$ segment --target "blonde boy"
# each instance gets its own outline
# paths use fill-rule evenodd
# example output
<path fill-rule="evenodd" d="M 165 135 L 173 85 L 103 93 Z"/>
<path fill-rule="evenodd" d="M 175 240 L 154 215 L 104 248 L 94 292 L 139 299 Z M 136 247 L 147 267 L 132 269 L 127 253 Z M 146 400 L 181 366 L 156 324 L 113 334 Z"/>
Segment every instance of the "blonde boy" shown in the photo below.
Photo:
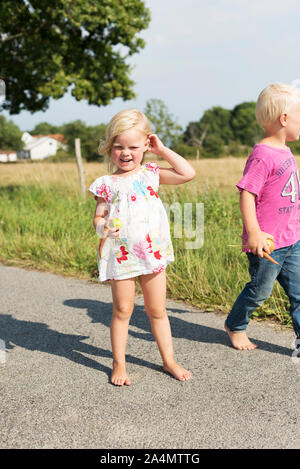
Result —
<path fill-rule="evenodd" d="M 240 208 L 243 221 L 243 245 L 248 245 L 244 249 L 248 257 L 251 281 L 247 283 L 235 302 L 225 322 L 225 327 L 234 348 L 241 350 L 250 350 L 258 347 L 245 335 L 250 314 L 270 296 L 276 279 L 281 284 L 289 298 L 291 315 L 297 339 L 300 339 L 300 232 L 299 228 L 300 202 L 300 192 L 299 171 L 294 157 L 286 142 L 298 140 L 300 133 L 300 90 L 287 84 L 276 83 L 268 86 L 260 93 L 256 107 L 256 116 L 259 123 L 265 131 L 265 137 L 254 148 L 247 161 L 242 178 L 237 185 L 240 192 Z M 263 257 L 263 250 L 270 254 L 267 238 L 273 239 L 276 247 L 271 256 L 282 266 L 276 265 Z"/>

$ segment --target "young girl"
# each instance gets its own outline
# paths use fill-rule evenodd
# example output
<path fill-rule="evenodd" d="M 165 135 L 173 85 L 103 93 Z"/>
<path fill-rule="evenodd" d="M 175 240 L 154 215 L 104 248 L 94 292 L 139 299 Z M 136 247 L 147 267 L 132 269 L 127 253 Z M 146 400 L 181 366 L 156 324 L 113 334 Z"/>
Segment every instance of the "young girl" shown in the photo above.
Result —
<path fill-rule="evenodd" d="M 134 109 L 122 111 L 114 116 L 107 128 L 105 141 L 99 148 L 99 153 L 106 153 L 111 171 L 113 164 L 117 170 L 112 174 L 97 178 L 89 187 L 89 191 L 94 194 L 97 203 L 93 221 L 95 229 L 101 237 L 98 255 L 99 281 L 110 280 L 113 300 L 113 309 L 111 325 L 111 337 L 113 360 L 112 383 L 119 386 L 131 384 L 126 371 L 125 356 L 129 322 L 134 308 L 135 284 L 137 276 L 143 292 L 145 309 L 150 319 L 151 327 L 163 361 L 163 369 L 180 381 L 185 381 L 191 378 L 191 373 L 177 364 L 174 358 L 171 331 L 168 317 L 166 313 L 166 266 L 174 259 L 167 214 L 157 192 L 160 184 L 181 184 L 194 178 L 196 172 L 187 161 L 176 153 L 165 147 L 158 137 L 151 133 L 150 123 L 144 114 Z M 148 150 L 165 159 L 173 168 L 161 168 L 153 161 L 142 165 L 144 153 Z"/>

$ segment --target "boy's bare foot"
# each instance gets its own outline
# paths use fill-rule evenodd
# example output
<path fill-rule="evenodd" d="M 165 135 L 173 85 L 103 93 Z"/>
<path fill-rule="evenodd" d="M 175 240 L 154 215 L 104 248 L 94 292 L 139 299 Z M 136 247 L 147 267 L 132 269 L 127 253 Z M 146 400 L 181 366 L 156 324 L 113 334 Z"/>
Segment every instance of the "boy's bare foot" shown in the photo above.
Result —
<path fill-rule="evenodd" d="M 126 371 L 126 367 L 125 363 L 123 364 L 113 362 L 113 369 L 111 377 L 111 381 L 113 385 L 119 386 L 123 386 L 124 384 L 130 386 L 131 383 Z"/>
<path fill-rule="evenodd" d="M 180 381 L 186 381 L 190 379 L 192 375 L 191 372 L 190 372 L 179 365 L 178 365 L 175 361 L 170 363 L 163 366 L 164 371 L 165 371 L 171 374 L 172 376 Z"/>
<path fill-rule="evenodd" d="M 245 331 L 237 332 L 230 331 L 225 324 L 224 327 L 231 341 L 233 347 L 237 349 L 238 350 L 251 350 L 257 348 L 258 346 L 249 340 L 247 336 Z"/>

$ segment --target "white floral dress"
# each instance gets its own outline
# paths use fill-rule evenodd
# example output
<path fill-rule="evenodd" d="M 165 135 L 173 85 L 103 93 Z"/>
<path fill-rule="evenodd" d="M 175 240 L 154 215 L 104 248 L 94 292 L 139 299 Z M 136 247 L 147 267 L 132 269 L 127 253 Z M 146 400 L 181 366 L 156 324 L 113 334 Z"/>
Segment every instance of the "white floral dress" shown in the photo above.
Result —
<path fill-rule="evenodd" d="M 106 200 L 108 211 L 106 218 L 112 218 L 113 226 L 120 226 L 120 233 L 118 238 L 107 237 L 103 245 L 100 256 L 98 250 L 98 266 L 100 282 L 110 279 L 120 280 L 165 270 L 167 265 L 174 260 L 173 248 L 170 235 L 170 230 L 168 217 L 164 207 L 157 193 L 159 185 L 159 166 L 152 161 L 141 166 L 140 170 L 128 176 L 124 177 L 113 175 L 107 175 L 97 178 L 89 188 L 89 192 Z"/>

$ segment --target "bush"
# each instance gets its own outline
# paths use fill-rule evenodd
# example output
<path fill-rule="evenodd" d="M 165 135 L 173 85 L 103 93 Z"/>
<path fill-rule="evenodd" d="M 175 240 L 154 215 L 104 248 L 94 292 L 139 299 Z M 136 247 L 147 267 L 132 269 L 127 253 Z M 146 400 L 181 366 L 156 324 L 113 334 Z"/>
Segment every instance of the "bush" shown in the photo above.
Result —
<path fill-rule="evenodd" d="M 205 139 L 203 146 L 203 156 L 210 158 L 213 157 L 217 158 L 220 157 L 225 156 L 226 153 L 224 144 L 222 138 L 216 135 L 208 135 Z"/>
<path fill-rule="evenodd" d="M 291 150 L 294 155 L 300 155 L 300 141 L 295 141 L 297 142 L 288 142 L 288 146 L 289 146 Z"/>
<path fill-rule="evenodd" d="M 198 158 L 197 157 L 197 151 L 199 151 L 199 157 L 202 157 L 202 149 L 198 147 L 189 145 L 184 143 L 178 143 L 174 148 L 173 146 L 173 150 L 185 158 L 194 159 Z"/>
<path fill-rule="evenodd" d="M 235 141 L 231 141 L 228 146 L 227 149 L 228 156 L 243 157 L 250 155 L 251 151 L 252 151 L 252 147 L 246 145 L 242 145 L 241 143 Z"/>

